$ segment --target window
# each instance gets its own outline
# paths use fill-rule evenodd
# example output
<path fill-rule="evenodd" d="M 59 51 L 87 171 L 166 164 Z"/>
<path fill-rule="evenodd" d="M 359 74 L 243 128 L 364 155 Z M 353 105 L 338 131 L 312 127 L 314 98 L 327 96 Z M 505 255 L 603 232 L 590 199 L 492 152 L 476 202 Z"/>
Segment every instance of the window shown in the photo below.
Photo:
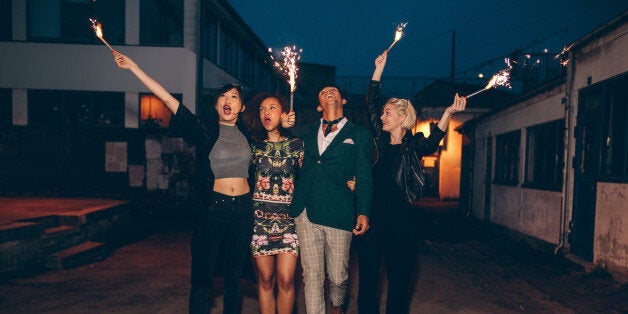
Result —
<path fill-rule="evenodd" d="M 28 94 L 28 104 L 29 124 L 35 126 L 78 125 L 87 126 L 124 126 L 124 93 L 110 92 L 59 91 L 41 90 L 31 90 Z"/>
<path fill-rule="evenodd" d="M 247 50 L 243 50 L 243 56 L 241 65 L 241 80 L 246 84 L 250 86 L 254 86 L 256 77 L 255 75 L 256 65 L 256 60 L 251 52 Z"/>
<path fill-rule="evenodd" d="M 218 62 L 217 61 L 217 49 L 218 45 L 217 28 L 217 21 L 216 17 L 207 10 L 204 17 L 203 22 L 203 27 L 201 30 L 201 51 L 204 57 L 214 63 Z"/>
<path fill-rule="evenodd" d="M 239 51 L 239 46 L 237 40 L 227 32 L 221 32 L 221 37 L 220 66 L 228 72 L 234 76 L 238 77 Z"/>
<path fill-rule="evenodd" d="M 140 44 L 145 45 L 174 46 L 183 46 L 183 5 L 184 1 L 176 0 L 141 0 L 140 5 Z"/>
<path fill-rule="evenodd" d="M 502 184 L 515 186 L 518 184 L 519 154 L 521 131 L 518 130 L 496 136 L 496 148 L 495 171 L 495 177 L 494 182 L 498 184 Z"/>
<path fill-rule="evenodd" d="M 124 44 L 124 0 L 93 1 L 89 0 L 28 0 L 28 39 L 34 41 L 83 43 L 101 43 L 94 33 L 88 20 L 95 15 L 102 24 L 104 37 L 110 44 Z"/>
<path fill-rule="evenodd" d="M 140 112 L 141 124 L 143 127 L 156 128 L 167 128 L 172 114 L 170 110 L 166 106 L 158 97 L 152 94 L 145 94 L 140 96 Z M 181 95 L 172 95 L 181 102 Z"/>
<path fill-rule="evenodd" d="M 530 187 L 558 191 L 562 188 L 563 155 L 564 139 L 564 124 L 563 120 L 557 120 L 527 128 L 526 155 L 526 169 L 525 184 Z"/>
<path fill-rule="evenodd" d="M 602 124 L 603 129 L 601 171 L 601 175 L 609 178 L 628 179 L 628 98 L 624 90 L 628 84 L 628 75 L 623 75 L 622 77 L 604 82 L 601 91 L 604 96 L 604 120 Z"/>
<path fill-rule="evenodd" d="M 0 0 L 0 41 L 8 41 L 12 39 L 12 0 Z"/>
<path fill-rule="evenodd" d="M 12 124 L 12 89 L 0 89 L 0 125 L 8 125 Z"/>

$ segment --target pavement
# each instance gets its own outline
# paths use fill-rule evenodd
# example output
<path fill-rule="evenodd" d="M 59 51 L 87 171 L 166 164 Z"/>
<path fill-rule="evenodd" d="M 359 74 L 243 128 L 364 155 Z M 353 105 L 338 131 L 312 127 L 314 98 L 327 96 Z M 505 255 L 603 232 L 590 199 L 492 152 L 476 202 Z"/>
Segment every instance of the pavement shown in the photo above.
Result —
<path fill-rule="evenodd" d="M 628 285 L 619 283 L 603 270 L 590 271 L 562 256 L 534 248 L 489 225 L 467 218 L 457 210 L 456 203 L 421 204 L 427 209 L 421 214 L 424 237 L 418 244 L 419 262 L 416 269 L 411 308 L 411 313 L 628 313 Z M 156 232 L 136 242 L 119 248 L 102 261 L 75 268 L 59 270 L 6 280 L 0 283 L 0 313 L 186 313 L 189 288 L 190 258 L 189 242 L 191 234 L 186 225 L 164 219 Z M 357 313 L 357 257 L 354 253 L 351 260 L 347 313 Z M 255 282 L 242 280 L 243 302 L 242 313 L 258 313 Z M 211 313 L 222 313 L 221 281 L 219 277 L 210 294 L 214 304 Z M 297 270 L 296 286 L 297 294 L 295 313 L 305 313 L 303 288 L 299 270 Z M 380 303 L 384 309 L 386 280 L 383 275 Z"/>

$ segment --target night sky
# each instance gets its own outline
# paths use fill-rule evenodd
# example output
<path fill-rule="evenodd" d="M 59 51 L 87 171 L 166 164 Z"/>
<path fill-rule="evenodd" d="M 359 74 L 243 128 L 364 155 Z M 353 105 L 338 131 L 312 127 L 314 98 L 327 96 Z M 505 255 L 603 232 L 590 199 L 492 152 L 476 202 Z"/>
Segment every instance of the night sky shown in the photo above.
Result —
<path fill-rule="evenodd" d="M 628 1 L 618 0 L 592 0 L 529 1 L 457 0 L 453 1 L 433 0 L 384 1 L 372 0 L 351 1 L 331 0 L 301 1 L 278 1 L 228 0 L 237 11 L 266 45 L 278 50 L 287 45 L 296 45 L 302 48 L 302 61 L 313 63 L 336 66 L 338 76 L 371 76 L 374 58 L 391 44 L 397 23 L 408 22 L 403 39 L 395 45 L 389 56 L 385 77 L 448 77 L 450 69 L 452 29 L 456 31 L 456 71 L 459 77 L 475 77 L 480 71 L 486 73 L 504 65 L 501 59 L 517 49 L 532 53 L 548 49 L 550 53 L 560 52 L 562 47 L 583 36 L 628 8 Z M 491 59 L 497 60 L 493 65 L 477 69 L 480 65 Z"/>

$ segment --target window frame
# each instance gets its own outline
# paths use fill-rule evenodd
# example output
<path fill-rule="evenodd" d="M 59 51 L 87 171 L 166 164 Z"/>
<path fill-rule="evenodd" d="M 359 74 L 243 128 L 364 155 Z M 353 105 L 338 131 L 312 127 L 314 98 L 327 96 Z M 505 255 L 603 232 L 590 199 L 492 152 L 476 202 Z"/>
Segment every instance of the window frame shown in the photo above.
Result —
<path fill-rule="evenodd" d="M 88 0 L 84 3 L 79 3 L 67 0 L 44 0 L 49 5 L 56 5 L 59 11 L 53 13 L 58 13 L 56 21 L 49 21 L 56 23 L 52 26 L 57 28 L 58 34 L 49 36 L 45 35 L 34 34 L 33 27 L 38 19 L 33 16 L 35 3 L 32 1 L 27 1 L 27 37 L 29 41 L 38 42 L 63 43 L 84 44 L 101 44 L 100 40 L 95 36 L 93 31 L 90 27 L 89 19 L 96 13 L 99 21 L 104 24 L 103 27 L 104 36 L 110 44 L 125 44 L 125 7 L 124 0 L 109 0 L 103 4 L 96 7 L 92 6 L 96 4 L 100 4 L 100 2 L 93 2 Z M 73 9 L 77 12 L 85 11 L 84 20 L 84 24 L 80 18 L 74 18 L 71 12 L 75 12 Z M 54 15 L 49 12 L 44 12 L 46 16 L 55 19 Z M 71 34 L 75 34 L 72 38 L 67 38 Z M 70 23 L 76 21 L 77 25 Z M 50 24 L 44 27 L 50 28 Z M 77 29 L 81 31 L 76 33 Z"/>
<path fill-rule="evenodd" d="M 558 119 L 527 127 L 526 130 L 526 148 L 524 182 L 524 187 L 555 191 L 561 191 L 563 181 L 564 159 L 564 119 Z M 550 156 L 554 159 L 552 163 Z"/>
<path fill-rule="evenodd" d="M 521 160 L 520 156 L 521 138 L 521 130 L 517 129 L 512 131 L 496 135 L 495 148 L 496 146 L 495 161 L 495 165 L 493 183 L 502 185 L 515 186 L 519 186 L 519 172 Z"/>
<path fill-rule="evenodd" d="M 184 22 L 185 14 L 184 1 L 177 0 L 173 0 L 168 4 L 173 4 L 176 8 L 160 9 L 158 4 L 153 0 L 140 0 L 139 5 L 140 14 L 139 39 L 140 45 L 145 46 L 174 47 L 184 47 Z M 146 15 L 151 13 L 146 11 L 150 8 L 155 8 L 155 5 L 159 14 L 151 19 Z M 166 35 L 170 36 L 171 34 L 175 34 L 178 40 L 173 42 L 171 38 L 165 39 Z M 146 33 L 144 31 L 150 29 L 158 29 L 158 34 Z M 154 23 L 149 25 L 144 21 L 151 21 L 158 20 Z M 176 14 L 176 16 L 170 16 L 167 14 Z M 154 34 L 158 39 L 153 38 Z M 148 6 L 153 5 L 153 7 Z"/>
<path fill-rule="evenodd" d="M 63 90 L 46 90 L 32 89 L 28 91 L 28 126 L 45 127 L 61 126 L 76 127 L 99 127 L 110 128 L 125 127 L 125 111 L 124 92 L 83 91 Z M 106 109 L 110 116 L 114 117 L 116 121 L 110 124 L 97 122 L 97 115 L 104 110 L 96 110 L 100 107 Z M 101 100 L 109 98 L 119 98 L 117 108 L 114 108 L 116 102 L 103 104 Z M 86 110 L 81 114 L 72 109 L 72 106 L 78 106 Z M 73 103 L 79 97 L 84 97 L 84 105 L 79 102 Z M 40 112 L 37 107 L 44 108 Z"/>
<path fill-rule="evenodd" d="M 628 109 L 627 107 L 628 101 L 624 91 L 627 83 L 628 85 L 628 73 L 623 74 L 606 80 L 597 84 L 597 92 L 601 93 L 603 116 L 600 148 L 600 162 L 598 172 L 599 178 L 609 181 L 618 182 L 628 182 Z M 615 153 L 615 148 L 619 149 L 619 154 Z M 595 93 L 596 89 L 591 92 Z"/>
<path fill-rule="evenodd" d="M 12 125 L 13 121 L 12 94 L 12 89 L 4 88 L 0 88 L 0 125 L 4 126 L 8 125 Z"/>
<path fill-rule="evenodd" d="M 0 0 L 0 41 L 12 41 L 12 30 L 13 32 L 12 23 L 13 19 L 12 14 L 12 0 Z"/>

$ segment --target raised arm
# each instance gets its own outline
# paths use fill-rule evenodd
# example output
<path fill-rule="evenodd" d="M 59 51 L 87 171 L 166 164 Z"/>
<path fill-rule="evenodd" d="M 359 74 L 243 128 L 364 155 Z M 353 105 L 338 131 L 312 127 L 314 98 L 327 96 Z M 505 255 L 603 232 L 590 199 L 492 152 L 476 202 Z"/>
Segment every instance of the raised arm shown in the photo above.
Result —
<path fill-rule="evenodd" d="M 126 69 L 131 71 L 150 91 L 163 101 L 170 111 L 174 114 L 176 114 L 179 107 L 179 101 L 175 98 L 160 84 L 147 74 L 129 57 L 119 52 L 114 51 L 114 60 L 118 67 L 122 69 Z"/>
<path fill-rule="evenodd" d="M 371 127 L 376 136 L 380 134 L 382 126 L 380 118 L 381 113 L 380 92 L 381 86 L 380 81 L 386 62 L 387 56 L 387 52 L 385 51 L 375 59 L 375 69 L 372 76 L 372 79 L 368 87 L 367 96 L 366 98 L 367 112 Z"/>
<path fill-rule="evenodd" d="M 372 76 L 372 80 L 375 81 L 381 81 L 381 77 L 386 64 L 387 58 L 387 51 L 385 51 L 375 59 L 375 69 Z"/>

